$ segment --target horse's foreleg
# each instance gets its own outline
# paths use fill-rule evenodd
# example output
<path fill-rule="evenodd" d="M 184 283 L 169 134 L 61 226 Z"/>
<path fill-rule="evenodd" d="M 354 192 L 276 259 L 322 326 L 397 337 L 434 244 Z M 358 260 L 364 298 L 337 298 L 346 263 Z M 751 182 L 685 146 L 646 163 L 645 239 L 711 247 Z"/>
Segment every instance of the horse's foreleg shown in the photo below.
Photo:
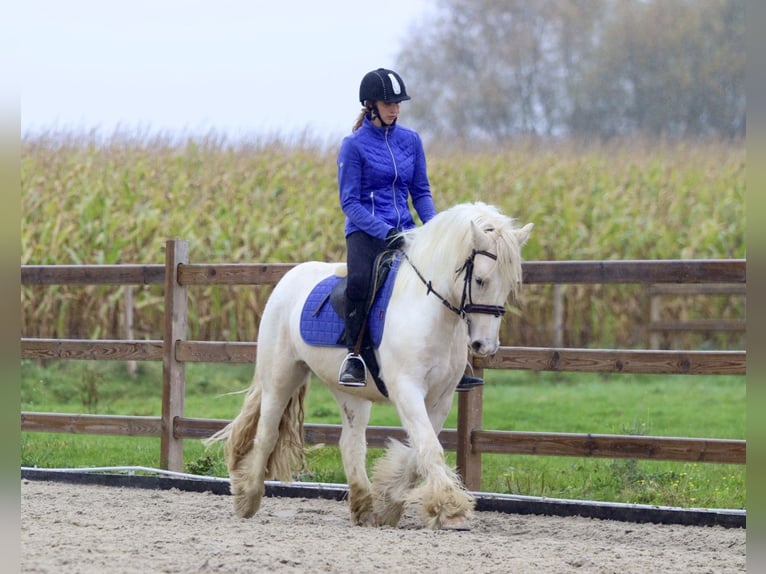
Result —
<path fill-rule="evenodd" d="M 437 433 L 443 423 L 433 419 L 444 419 L 441 415 L 429 414 L 422 396 L 416 391 L 409 393 L 399 393 L 396 404 L 403 425 L 408 432 L 412 449 L 414 449 L 414 475 L 420 479 L 420 483 L 408 494 L 407 502 L 421 504 L 429 528 L 467 529 L 468 520 L 474 505 L 474 499 L 465 489 L 457 474 L 446 464 L 443 448 L 439 442 Z M 431 409 L 439 413 L 443 405 L 439 404 Z"/>
<path fill-rule="evenodd" d="M 410 492 L 417 482 L 417 462 L 414 450 L 398 441 L 391 440 L 383 457 L 377 460 L 373 472 L 372 494 L 374 511 L 380 525 L 396 526 L 400 519 Z"/>
<path fill-rule="evenodd" d="M 377 524 L 373 512 L 372 498 L 370 492 L 370 482 L 366 472 L 366 430 L 369 420 L 371 408 L 371 401 L 354 397 L 341 392 L 335 392 L 335 398 L 340 406 L 343 426 L 339 442 L 344 469 L 349 487 L 349 503 L 352 522 L 357 525 L 368 526 Z"/>

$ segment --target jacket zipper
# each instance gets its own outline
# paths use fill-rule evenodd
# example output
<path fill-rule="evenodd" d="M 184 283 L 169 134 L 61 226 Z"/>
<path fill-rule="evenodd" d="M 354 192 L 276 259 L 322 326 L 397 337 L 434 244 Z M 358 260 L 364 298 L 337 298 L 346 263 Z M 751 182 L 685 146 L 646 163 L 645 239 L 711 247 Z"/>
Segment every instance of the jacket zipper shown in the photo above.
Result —
<path fill-rule="evenodd" d="M 385 129 L 385 142 L 390 155 L 391 156 L 394 169 L 394 179 L 392 183 L 392 197 L 393 205 L 396 211 L 397 215 L 397 223 L 396 228 L 399 229 L 401 222 L 401 215 L 398 206 L 396 195 L 396 183 L 398 179 L 398 170 L 394 154 L 390 147 L 388 139 L 389 129 L 391 128 L 387 127 Z"/>

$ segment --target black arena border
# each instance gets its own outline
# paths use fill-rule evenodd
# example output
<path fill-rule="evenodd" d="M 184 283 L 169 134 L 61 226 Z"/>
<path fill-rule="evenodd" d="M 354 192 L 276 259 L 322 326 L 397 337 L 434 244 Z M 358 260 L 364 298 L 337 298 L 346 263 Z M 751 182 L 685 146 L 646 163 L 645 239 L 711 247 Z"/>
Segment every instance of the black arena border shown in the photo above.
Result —
<path fill-rule="evenodd" d="M 670 524 L 696 526 L 719 526 L 729 528 L 746 528 L 746 511 L 734 509 L 690 509 L 648 505 L 557 499 L 538 497 L 474 492 L 477 511 L 490 511 L 522 515 L 573 516 L 638 523 Z M 175 489 L 192 492 L 209 492 L 220 495 L 230 495 L 229 482 L 202 476 L 190 478 L 161 475 L 157 476 L 85 472 L 21 468 L 21 478 L 28 480 L 63 482 L 67 483 L 165 490 Z M 286 483 L 266 481 L 266 497 L 314 498 L 341 501 L 347 499 L 348 491 L 346 485 L 317 483 Z"/>

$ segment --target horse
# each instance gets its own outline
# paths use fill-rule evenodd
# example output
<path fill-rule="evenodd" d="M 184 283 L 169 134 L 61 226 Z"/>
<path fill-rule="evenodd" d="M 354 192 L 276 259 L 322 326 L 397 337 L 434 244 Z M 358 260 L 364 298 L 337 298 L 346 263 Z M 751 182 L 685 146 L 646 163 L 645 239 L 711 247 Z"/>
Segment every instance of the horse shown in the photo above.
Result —
<path fill-rule="evenodd" d="M 498 350 L 500 322 L 509 296 L 517 297 L 522 283 L 521 248 L 527 241 L 534 224 L 520 225 L 495 207 L 481 202 L 458 204 L 439 213 L 423 225 L 402 233 L 405 240 L 384 320 L 382 338 L 376 350 L 380 377 L 386 386 L 387 398 L 369 377 L 366 387 L 348 387 L 338 384 L 338 369 L 347 351 L 343 345 L 321 346 L 306 343 L 300 333 L 301 308 L 314 287 L 325 278 L 345 274 L 345 264 L 314 261 L 297 264 L 278 282 L 267 301 L 260 324 L 254 377 L 237 417 L 205 441 L 206 446 L 222 440 L 236 515 L 251 518 L 261 505 L 266 479 L 293 480 L 293 473 L 305 468 L 303 425 L 303 402 L 312 371 L 329 389 L 340 407 L 342 427 L 339 443 L 348 489 L 348 498 L 352 524 L 364 526 L 397 526 L 405 509 L 418 508 L 427 529 L 469 530 L 475 501 L 453 468 L 448 466 L 438 436 L 450 411 L 456 386 L 465 371 L 467 356 L 489 357 Z M 404 443 L 390 438 L 385 453 L 374 463 L 371 481 L 366 472 L 366 432 L 373 403 L 393 402 L 408 439 Z"/>

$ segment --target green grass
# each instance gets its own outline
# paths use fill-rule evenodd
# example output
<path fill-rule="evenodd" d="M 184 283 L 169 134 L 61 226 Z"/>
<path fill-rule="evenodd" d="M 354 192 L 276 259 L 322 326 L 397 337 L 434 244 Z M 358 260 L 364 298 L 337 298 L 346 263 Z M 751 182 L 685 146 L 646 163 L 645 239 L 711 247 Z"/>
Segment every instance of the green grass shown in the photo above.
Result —
<path fill-rule="evenodd" d="M 610 434 L 629 434 L 743 439 L 745 435 L 745 378 L 730 376 L 657 376 L 536 373 L 521 371 L 485 371 L 484 429 Z M 708 508 L 743 508 L 745 504 L 745 466 L 739 465 L 488 454 L 483 455 L 482 491 L 553 497 Z M 142 362 L 137 378 L 130 379 L 122 362 L 60 361 L 43 367 L 31 361 L 22 362 L 21 407 L 26 411 L 160 416 L 161 373 L 159 364 Z M 24 432 L 22 436 L 22 465 L 48 468 L 98 466 L 159 466 L 159 439 Z M 252 366 L 187 364 L 186 417 L 230 419 L 238 413 L 243 395 L 232 394 L 247 388 L 252 374 Z M 338 483 L 345 482 L 338 448 L 327 446 L 309 449 L 308 470 L 299 480 Z M 205 449 L 198 440 L 185 441 L 184 459 L 187 472 L 226 476 L 220 448 Z M 324 386 L 315 382 L 309 390 L 306 407 L 306 422 L 336 424 L 340 421 L 336 402 Z M 392 405 L 375 405 L 371 416 L 371 425 L 400 426 Z M 445 426 L 456 428 L 456 402 Z M 369 464 L 382 453 L 379 449 L 369 449 Z M 448 461 L 454 465 L 455 453 L 447 452 Z"/>

